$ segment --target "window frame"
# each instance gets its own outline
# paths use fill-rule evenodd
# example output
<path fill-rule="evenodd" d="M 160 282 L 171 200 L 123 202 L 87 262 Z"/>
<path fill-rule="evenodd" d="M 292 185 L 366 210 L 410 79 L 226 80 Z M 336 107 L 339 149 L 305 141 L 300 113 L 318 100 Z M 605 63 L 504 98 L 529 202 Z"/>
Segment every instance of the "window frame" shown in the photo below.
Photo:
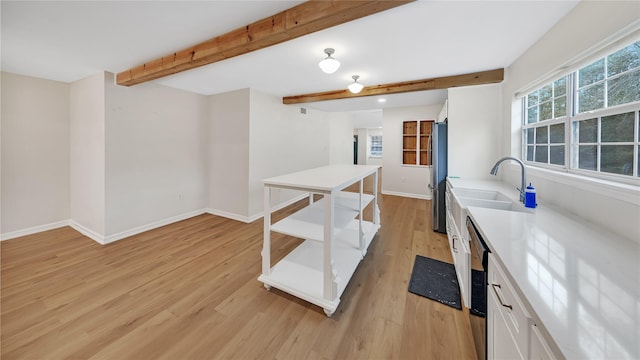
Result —
<path fill-rule="evenodd" d="M 369 157 L 374 158 L 382 158 L 383 156 L 383 135 L 370 135 L 369 138 Z M 374 138 L 379 138 L 379 146 L 380 148 L 379 152 L 373 150 L 374 146 L 377 146 L 373 143 L 375 143 Z"/>
<path fill-rule="evenodd" d="M 634 102 L 593 111 L 580 113 L 573 117 L 568 124 L 571 138 L 569 145 L 572 153 L 580 143 L 573 136 L 573 123 L 598 118 L 597 136 L 597 140 L 595 144 L 599 150 L 601 145 L 625 145 L 640 146 L 639 140 L 640 112 L 640 101 Z M 601 118 L 624 113 L 634 113 L 634 137 L 633 142 L 601 142 Z M 620 182 L 631 183 L 635 184 L 640 183 L 640 168 L 635 166 L 633 175 L 625 175 L 599 171 L 601 170 L 590 170 L 582 169 L 573 166 L 573 159 L 569 159 L 572 161 L 569 171 L 580 175 L 593 177 Z M 634 154 L 633 163 L 638 165 L 638 158 L 640 155 L 640 150 L 635 149 Z M 602 151 L 597 151 L 597 166 L 601 165 L 600 157 Z"/>
<path fill-rule="evenodd" d="M 570 160 L 570 153 L 567 149 L 570 143 L 570 138 L 571 134 L 567 131 L 567 122 L 570 120 L 573 109 L 574 78 L 573 74 L 566 74 L 553 80 L 522 96 L 522 102 L 521 141 L 521 159 L 527 164 L 558 170 L 568 169 L 567 165 Z M 555 118 L 541 120 L 531 123 L 528 122 L 528 95 L 534 91 L 538 91 L 542 88 L 550 84 L 552 85 L 562 78 L 566 78 L 566 87 L 565 94 L 566 98 L 565 111 L 565 115 Z M 550 148 L 552 144 L 550 140 L 550 131 L 548 131 L 548 139 L 546 143 L 547 150 L 547 162 L 542 163 L 535 160 L 535 149 L 539 146 L 536 142 L 536 129 L 543 127 L 550 129 L 550 125 L 565 124 L 564 129 L 564 139 L 563 143 L 556 143 L 555 146 L 563 144 L 565 148 L 564 155 L 564 165 L 554 164 L 549 162 L 550 156 Z M 529 129 L 534 129 L 534 142 L 530 144 L 526 140 L 525 131 Z M 527 153 L 527 147 L 531 145 L 534 147 L 534 160 L 528 160 Z M 552 114 L 555 113 L 553 109 L 555 101 L 558 97 L 552 95 L 550 100 L 552 104 Z"/>
<path fill-rule="evenodd" d="M 635 67 L 611 76 L 607 75 L 608 63 L 606 59 L 613 54 L 639 41 L 635 40 L 615 50 L 609 52 L 603 56 L 570 72 L 557 77 L 551 81 L 547 81 L 540 86 L 533 89 L 520 97 L 521 105 L 520 133 L 521 147 L 521 159 L 529 166 L 546 169 L 555 172 L 571 173 L 589 178 L 594 178 L 621 183 L 636 185 L 640 184 L 640 99 L 623 104 L 608 106 L 608 87 L 610 81 L 634 72 L 640 71 L 640 67 Z M 568 78 L 566 91 L 567 99 L 565 116 L 528 123 L 528 96 L 563 78 Z M 577 154 L 579 143 L 574 137 L 574 124 L 586 120 L 597 118 L 597 143 L 593 144 L 597 146 L 596 170 L 579 169 L 578 164 Z M 547 162 L 543 163 L 536 161 L 535 153 L 538 146 L 536 142 L 536 129 L 543 127 L 550 129 L 551 125 L 564 124 L 564 165 L 550 164 L 550 157 L 551 137 L 549 131 L 546 145 L 547 149 Z M 601 124 L 603 117 L 634 112 L 634 135 L 633 142 L 602 142 L 601 135 Z M 632 175 L 627 175 L 601 171 L 601 150 L 603 145 L 622 145 L 633 146 Z M 603 107 L 596 109 L 579 112 L 579 91 L 603 83 Z M 579 71 L 604 59 L 604 78 L 578 89 Z M 529 129 L 534 129 L 534 138 L 530 144 L 527 140 L 527 133 Z M 528 146 L 533 146 L 533 152 L 532 160 L 528 160 Z M 540 118 L 539 104 L 536 118 Z M 552 92 L 551 103 L 556 98 Z"/>

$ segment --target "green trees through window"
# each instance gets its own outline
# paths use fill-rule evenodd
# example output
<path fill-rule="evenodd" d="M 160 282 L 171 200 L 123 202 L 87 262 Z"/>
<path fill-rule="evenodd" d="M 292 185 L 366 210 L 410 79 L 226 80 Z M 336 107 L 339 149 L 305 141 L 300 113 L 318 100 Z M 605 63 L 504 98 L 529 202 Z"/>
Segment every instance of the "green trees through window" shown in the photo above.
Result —
<path fill-rule="evenodd" d="M 640 42 L 635 42 L 569 74 L 537 89 L 523 97 L 523 157 L 528 162 L 560 167 L 572 170 L 580 170 L 636 177 L 640 176 Z"/>

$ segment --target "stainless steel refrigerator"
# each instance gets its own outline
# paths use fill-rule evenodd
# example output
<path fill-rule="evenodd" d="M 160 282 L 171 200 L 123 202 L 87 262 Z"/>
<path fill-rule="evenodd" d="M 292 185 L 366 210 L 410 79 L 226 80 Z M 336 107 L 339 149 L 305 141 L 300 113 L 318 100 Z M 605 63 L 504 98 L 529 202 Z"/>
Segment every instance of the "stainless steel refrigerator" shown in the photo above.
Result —
<path fill-rule="evenodd" d="M 432 190 L 432 222 L 434 231 L 442 233 L 446 233 L 446 218 L 445 199 L 447 168 L 447 122 L 434 122 L 432 126 L 432 136 L 431 140 L 432 150 L 432 168 L 431 170 L 432 178 L 430 186 Z"/>

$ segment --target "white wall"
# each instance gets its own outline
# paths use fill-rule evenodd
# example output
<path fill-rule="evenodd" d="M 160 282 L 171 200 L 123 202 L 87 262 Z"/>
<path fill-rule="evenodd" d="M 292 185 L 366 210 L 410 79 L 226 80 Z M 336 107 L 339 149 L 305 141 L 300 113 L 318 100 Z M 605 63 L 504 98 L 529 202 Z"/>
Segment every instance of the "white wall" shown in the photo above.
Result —
<path fill-rule="evenodd" d="M 206 208 L 208 201 L 207 197 L 205 153 L 207 118 L 207 100 L 205 96 L 151 83 L 147 83 L 131 87 L 118 86 L 114 84 L 114 75 L 108 73 L 106 87 L 106 236 L 120 238 L 133 231 L 156 227 L 162 223 L 192 216 Z"/>
<path fill-rule="evenodd" d="M 11 87 L 3 96 L 3 102 L 10 105 L 3 108 L 3 169 L 3 215 L 10 231 L 24 233 L 25 227 L 44 230 L 52 221 L 58 226 L 69 224 L 99 242 L 106 243 L 206 211 L 242 221 L 251 221 L 263 215 L 263 178 L 330 164 L 351 163 L 353 154 L 353 123 L 351 114 L 309 110 L 303 115 L 298 107 L 282 105 L 280 98 L 247 89 L 207 97 L 150 83 L 131 87 L 115 86 L 113 73 L 101 73 L 69 85 L 8 74 L 2 87 Z M 276 191 L 273 204 L 278 205 L 300 197 L 300 192 Z"/>
<path fill-rule="evenodd" d="M 2 238 L 8 238 L 32 232 L 28 229 L 43 230 L 69 219 L 69 173 L 70 169 L 69 148 L 70 123 L 69 118 L 69 85 L 64 83 L 12 74 L 3 72 L 1 76 L 2 95 L 1 100 L 2 105 L 1 122 L 2 131 L 1 150 L 1 164 L 2 172 L 1 189 Z"/>
<path fill-rule="evenodd" d="M 309 110 L 303 115 L 298 107 L 282 105 L 279 98 L 248 89 L 206 97 L 150 83 L 131 87 L 115 86 L 113 73 L 101 73 L 69 85 L 27 78 L 16 85 L 17 74 L 3 83 L 12 88 L 3 95 L 3 102 L 12 104 L 3 109 L 4 141 L 3 148 L 3 215 L 10 231 L 24 232 L 26 226 L 39 229 L 53 222 L 58 226 L 69 224 L 102 244 L 206 211 L 244 221 L 251 221 L 261 216 L 263 208 L 263 178 L 330 164 L 351 163 L 353 154 L 353 119 L 351 114 Z M 299 198 L 300 192 L 277 191 L 274 197 L 275 206 Z M 46 195 L 31 186 L 40 180 L 42 189 L 50 187 Z M 25 115 L 13 116 L 17 109 L 32 111 Z M 18 205 L 32 216 L 20 216 Z M 40 89 L 32 91 L 34 81 Z M 55 167 L 55 174 L 45 173 Z M 16 155 L 14 149 L 24 152 Z"/>
<path fill-rule="evenodd" d="M 427 187 L 431 182 L 430 168 L 421 166 L 410 166 L 402 165 L 403 131 L 403 121 L 414 120 L 435 120 L 443 105 L 443 104 L 430 106 L 418 107 L 395 108 L 385 109 L 383 113 L 383 129 L 384 133 L 383 144 L 383 160 L 382 193 L 387 194 L 420 198 L 431 199 L 431 194 Z"/>
<path fill-rule="evenodd" d="M 366 129 L 373 128 L 377 128 L 383 126 L 383 109 L 375 109 L 373 110 L 368 110 L 351 112 L 352 120 L 354 128 L 362 128 Z"/>
<path fill-rule="evenodd" d="M 283 105 L 280 98 L 252 89 L 245 89 L 211 96 L 208 163 L 209 173 L 209 212 L 249 223 L 263 215 L 263 179 L 284 174 L 335 163 L 350 163 L 352 155 L 352 135 L 353 130 L 349 116 L 344 114 L 333 115 L 325 112 L 308 109 L 306 114 L 302 114 L 299 107 Z M 302 193 L 275 189 L 272 194 L 273 205 L 285 203 L 299 197 Z"/>
<path fill-rule="evenodd" d="M 326 113 L 325 115 L 329 118 L 330 126 L 329 142 L 330 158 L 330 164 L 353 164 L 353 132 L 354 128 L 352 115 L 347 113 Z"/>
<path fill-rule="evenodd" d="M 347 157 L 352 156 L 352 129 L 348 118 L 340 117 L 334 118 L 328 113 L 308 108 L 306 114 L 302 114 L 298 106 L 283 105 L 280 98 L 251 89 L 250 139 L 249 174 L 249 211 L 247 215 L 251 222 L 262 215 L 264 206 L 263 196 L 264 190 L 262 179 L 330 164 L 332 156 L 337 163 L 345 160 L 339 153 L 347 146 Z M 290 201 L 301 193 L 275 189 L 272 193 L 272 204 L 276 205 Z M 334 128 L 336 139 L 331 144 L 332 128 Z M 343 128 L 345 133 L 341 134 Z"/>
<path fill-rule="evenodd" d="M 104 237 L 105 233 L 105 109 L 105 74 L 101 73 L 75 82 L 70 85 L 70 215 L 74 225 L 95 239 Z"/>
<path fill-rule="evenodd" d="M 207 135 L 208 147 L 208 176 L 209 208 L 214 213 L 236 219 L 243 220 L 248 217 L 249 159 L 250 89 L 244 89 L 226 93 L 209 96 L 209 126 Z"/>
<path fill-rule="evenodd" d="M 500 156 L 500 126 L 501 84 L 496 84 L 452 88 L 448 90 L 448 176 L 456 176 L 465 178 L 484 179 L 494 178 L 489 174 L 490 169 Z"/>
<path fill-rule="evenodd" d="M 521 147 L 518 112 L 517 106 L 513 106 L 515 116 L 512 116 L 512 102 L 516 102 L 515 93 L 533 85 L 538 81 L 551 80 L 564 74 L 580 63 L 580 59 L 591 56 L 597 56 L 608 43 L 633 29 L 639 29 L 640 1 L 621 2 L 607 1 L 608 2 L 582 1 L 573 10 L 507 69 L 503 89 L 502 132 L 501 154 L 520 157 Z M 557 207 L 636 241 L 640 241 L 638 222 L 640 218 L 640 193 L 636 186 L 625 186 L 568 175 L 539 170 L 528 167 L 528 180 L 536 186 L 538 203 Z M 515 166 L 508 166 L 501 170 L 504 179 L 514 184 L 519 184 L 519 169 Z"/>

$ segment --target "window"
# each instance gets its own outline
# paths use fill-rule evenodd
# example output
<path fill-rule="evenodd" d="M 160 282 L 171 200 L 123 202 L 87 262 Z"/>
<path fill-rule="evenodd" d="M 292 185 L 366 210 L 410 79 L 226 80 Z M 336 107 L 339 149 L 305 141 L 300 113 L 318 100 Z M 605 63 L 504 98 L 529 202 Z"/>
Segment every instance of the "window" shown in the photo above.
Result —
<path fill-rule="evenodd" d="M 413 121 L 407 121 L 403 122 L 403 159 L 402 163 L 405 165 L 414 165 L 431 166 L 431 131 L 434 120 L 415 120 Z"/>
<path fill-rule="evenodd" d="M 568 87 L 570 76 L 565 76 L 530 93 L 525 97 L 523 102 L 526 109 L 525 116 L 525 123 L 523 135 L 523 141 L 525 154 L 524 159 L 534 162 L 557 165 L 565 165 L 565 120 L 567 119 Z"/>
<path fill-rule="evenodd" d="M 593 175 L 600 174 L 639 178 L 640 171 L 640 42 L 636 42 L 533 91 L 523 97 L 523 159 L 532 164 L 589 173 Z"/>
<path fill-rule="evenodd" d="M 382 137 L 381 135 L 377 135 L 375 136 L 371 136 L 370 145 L 370 156 L 373 157 L 382 157 Z"/>

